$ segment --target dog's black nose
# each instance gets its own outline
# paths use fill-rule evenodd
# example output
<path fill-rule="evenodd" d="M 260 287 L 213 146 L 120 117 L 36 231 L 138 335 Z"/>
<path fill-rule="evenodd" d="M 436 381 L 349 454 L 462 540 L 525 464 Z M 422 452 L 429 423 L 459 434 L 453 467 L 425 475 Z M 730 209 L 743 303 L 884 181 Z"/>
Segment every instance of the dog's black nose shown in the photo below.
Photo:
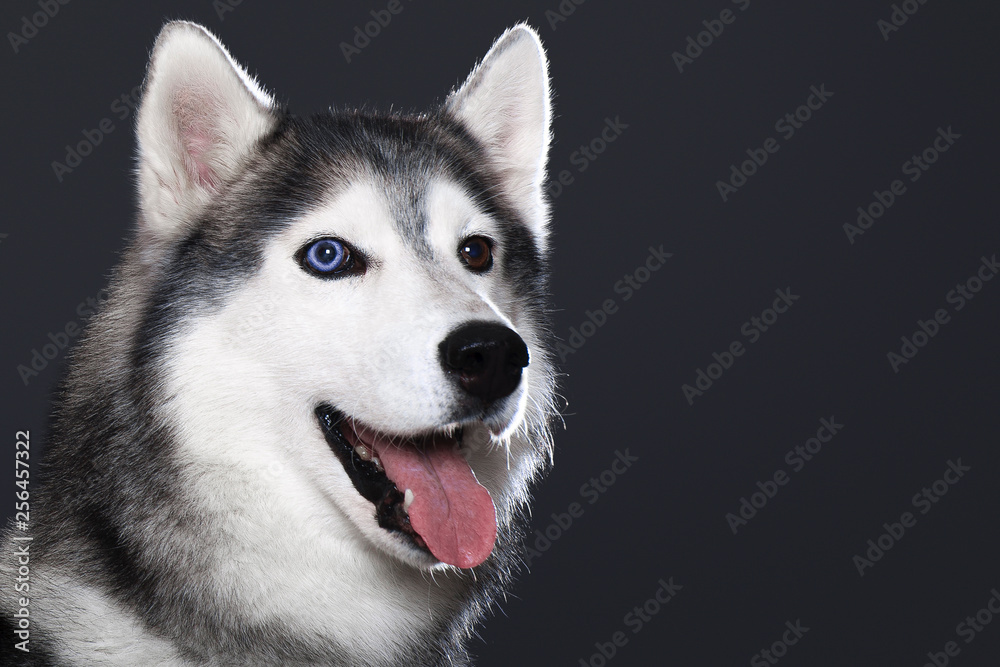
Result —
<path fill-rule="evenodd" d="M 524 342 L 516 332 L 500 324 L 484 322 L 471 322 L 460 327 L 448 335 L 439 347 L 441 363 L 445 371 L 457 376 L 460 386 L 469 394 L 482 400 L 487 404 L 511 394 L 520 382 L 522 370 L 529 362 L 528 350 Z"/>

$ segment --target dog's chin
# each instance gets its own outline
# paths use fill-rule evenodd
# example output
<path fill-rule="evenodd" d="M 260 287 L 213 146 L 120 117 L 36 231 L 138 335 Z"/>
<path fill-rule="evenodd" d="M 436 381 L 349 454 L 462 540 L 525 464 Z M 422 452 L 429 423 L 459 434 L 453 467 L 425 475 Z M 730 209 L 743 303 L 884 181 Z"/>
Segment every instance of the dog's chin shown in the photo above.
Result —
<path fill-rule="evenodd" d="M 494 414 L 450 422 L 438 428 L 407 435 L 400 434 L 386 435 L 376 426 L 362 423 L 327 403 L 321 403 L 314 411 L 325 440 L 342 465 L 358 496 L 338 502 L 373 545 L 394 558 L 416 568 L 430 570 L 476 567 L 489 556 L 496 538 L 496 517 L 490 494 L 477 481 L 469 463 L 474 451 L 495 438 L 506 437 L 514 427 L 513 421 Z M 414 506 L 415 494 L 420 494 L 424 503 Z"/>

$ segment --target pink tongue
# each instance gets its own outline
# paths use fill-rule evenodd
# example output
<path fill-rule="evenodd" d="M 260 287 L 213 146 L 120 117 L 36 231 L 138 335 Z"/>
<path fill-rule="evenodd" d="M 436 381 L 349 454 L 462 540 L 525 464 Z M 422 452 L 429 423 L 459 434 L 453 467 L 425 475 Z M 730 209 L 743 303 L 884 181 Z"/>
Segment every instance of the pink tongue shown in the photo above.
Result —
<path fill-rule="evenodd" d="M 371 437 L 364 432 L 364 440 L 370 443 L 384 466 L 387 475 L 404 494 L 407 488 L 413 492 L 413 500 L 407 511 L 413 528 L 426 543 L 432 554 L 442 562 L 463 568 L 476 567 L 492 553 L 497 533 L 496 510 L 488 490 L 478 483 L 470 466 L 460 452 L 455 439 L 438 436 L 431 442 L 418 448 L 411 444 L 395 445 L 386 440 Z"/>

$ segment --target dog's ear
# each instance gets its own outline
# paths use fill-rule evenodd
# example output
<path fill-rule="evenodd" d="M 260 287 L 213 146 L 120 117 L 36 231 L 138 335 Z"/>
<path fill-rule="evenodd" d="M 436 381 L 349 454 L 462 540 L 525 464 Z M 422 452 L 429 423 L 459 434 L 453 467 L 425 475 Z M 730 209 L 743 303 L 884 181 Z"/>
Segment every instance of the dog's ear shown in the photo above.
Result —
<path fill-rule="evenodd" d="M 257 142 L 273 129 L 278 119 L 272 100 L 241 67 L 234 62 L 226 50 L 210 32 L 195 23 L 177 21 L 166 24 L 157 38 L 148 67 L 137 123 L 139 196 L 141 212 L 140 233 L 157 238 L 170 238 L 182 232 L 202 208 L 239 172 L 242 163 Z"/>
<path fill-rule="evenodd" d="M 449 95 L 445 103 L 445 112 L 462 123 L 467 130 L 483 144 L 489 160 L 501 176 L 506 193 L 531 222 L 544 226 L 547 212 L 542 191 L 550 137 L 551 108 L 547 60 L 537 33 L 527 25 L 519 24 L 503 34 L 459 89 Z"/>

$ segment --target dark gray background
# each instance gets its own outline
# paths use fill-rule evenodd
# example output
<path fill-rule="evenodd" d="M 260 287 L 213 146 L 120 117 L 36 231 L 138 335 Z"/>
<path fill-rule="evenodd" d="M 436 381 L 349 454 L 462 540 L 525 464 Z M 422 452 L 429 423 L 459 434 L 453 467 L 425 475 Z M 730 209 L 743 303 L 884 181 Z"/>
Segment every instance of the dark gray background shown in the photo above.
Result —
<path fill-rule="evenodd" d="M 411 3 L 348 65 L 338 46 L 386 2 L 269 3 L 245 1 L 221 17 L 204 2 L 68 3 L 16 54 L 7 42 L 0 60 L 7 94 L 0 265 L 4 298 L 2 427 L 10 462 L 0 465 L 0 499 L 12 514 L 14 432 L 29 428 L 39 448 L 59 365 L 53 363 L 25 386 L 17 371 L 101 289 L 133 217 L 131 117 L 120 121 L 110 104 L 141 82 L 150 45 L 165 18 L 202 21 L 296 113 L 320 112 L 329 104 L 424 108 L 460 80 L 506 26 L 524 18 L 539 28 L 549 53 L 556 100 L 551 172 L 570 168 L 576 179 L 555 201 L 553 278 L 556 330 L 563 339 L 608 297 L 620 308 L 565 364 L 566 429 L 558 432 L 554 472 L 537 488 L 533 529 L 545 530 L 572 502 L 583 502 L 583 515 L 539 556 L 472 645 L 481 665 L 600 665 L 595 646 L 623 630 L 629 642 L 607 664 L 746 665 L 797 620 L 810 629 L 780 662 L 799 665 L 921 665 L 952 640 L 962 649 L 951 665 L 989 665 L 1000 655 L 1000 620 L 966 643 L 955 626 L 984 607 L 1000 577 L 997 566 L 998 456 L 997 328 L 1000 281 L 990 282 L 959 312 L 946 302 L 946 294 L 1000 249 L 1000 227 L 995 209 L 1000 146 L 996 123 L 999 12 L 995 4 L 929 1 L 886 41 L 876 24 L 893 13 L 889 2 L 751 3 L 745 12 L 727 0 L 656 4 L 589 0 L 553 28 L 544 14 L 559 2 Z M 845 427 L 735 536 L 724 518 L 785 463 L 785 453 L 814 435 L 820 419 L 832 417 Z M 680 389 L 740 335 L 741 325 L 770 305 L 779 287 L 801 298 L 691 406 Z M 851 560 L 906 510 L 917 514 L 917 523 L 862 578 Z M 885 357 L 939 308 L 948 308 L 952 320 L 896 374 Z M 842 227 L 899 177 L 908 190 L 853 246 Z M 714 184 L 772 136 L 782 147 L 724 204 Z M 737 19 L 681 74 L 670 57 L 728 6 Z M 116 128 L 60 184 L 50 165 L 107 116 Z M 962 137 L 917 182 L 901 174 L 901 165 L 949 126 Z M 674 256 L 627 303 L 613 286 L 660 244 Z M 972 469 L 924 516 L 910 500 L 958 458 Z M 811 85 L 835 93 L 791 139 L 781 138 L 773 123 L 805 102 Z M 636 634 L 623 618 L 670 577 L 684 588 Z M 574 150 L 598 136 L 608 116 L 629 126 L 583 173 L 570 162 Z M 580 490 L 625 449 L 640 460 L 590 505 Z M 37 4 L 15 0 L 0 10 L 0 28 L 16 31 Z"/>

